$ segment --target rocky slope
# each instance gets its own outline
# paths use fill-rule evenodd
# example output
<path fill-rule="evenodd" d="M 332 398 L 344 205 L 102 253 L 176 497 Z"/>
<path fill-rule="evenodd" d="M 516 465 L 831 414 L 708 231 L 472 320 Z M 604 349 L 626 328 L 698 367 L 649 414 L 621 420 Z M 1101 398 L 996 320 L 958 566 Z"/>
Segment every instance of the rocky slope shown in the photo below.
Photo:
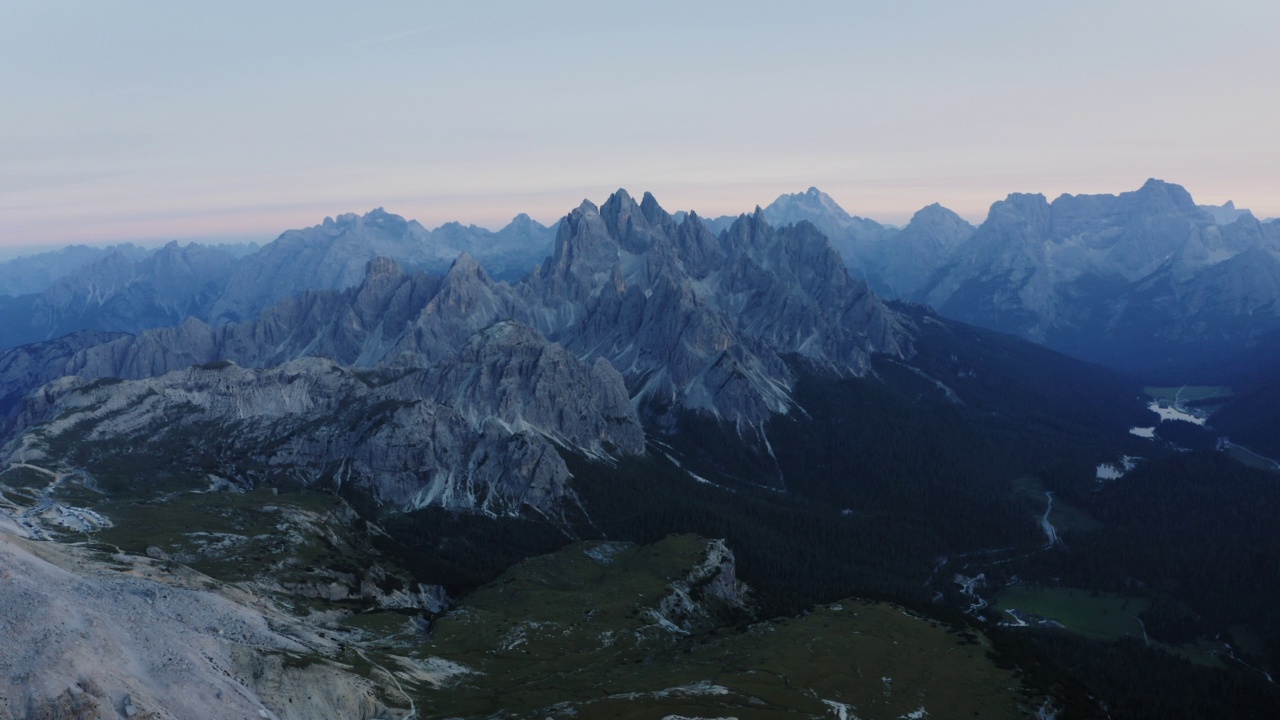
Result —
<path fill-rule="evenodd" d="M 889 718 L 939 716 L 1026 717 L 1044 700 L 1017 697 L 1018 682 L 1008 670 L 998 670 L 986 652 L 968 652 L 991 647 L 981 636 L 958 637 L 932 621 L 895 606 L 851 600 L 815 607 L 803 617 L 749 623 L 753 618 L 749 591 L 736 578 L 736 558 L 723 541 L 676 534 L 644 547 L 626 543 L 578 543 L 556 553 L 523 561 L 441 618 L 428 644 L 430 652 L 473 669 L 449 688 L 426 691 L 423 703 L 427 717 L 486 717 L 502 713 L 533 717 L 710 717 Z"/>
<path fill-rule="evenodd" d="M 250 594 L 187 571 L 166 571 L 145 558 L 120 555 L 101 561 L 82 549 L 24 540 L 0 516 L 0 604 L 6 609 L 0 619 L 0 670 L 7 679 L 0 691 L 0 718 L 81 718 L 88 720 L 115 718 L 191 719 L 215 717 L 296 719 L 322 717 L 372 718 L 410 716 L 411 701 L 391 681 L 375 682 L 327 660 L 300 662 L 299 657 L 338 653 L 338 642 L 318 628 L 284 615 Z"/>
<path fill-rule="evenodd" d="M 388 505 L 405 509 L 433 505 L 492 513 L 514 513 L 524 506 L 554 516 L 572 496 L 566 485 L 569 473 L 556 449 L 557 444 L 600 457 L 644 452 L 644 436 L 619 375 L 603 361 L 587 366 L 528 327 L 500 322 L 469 338 L 452 361 L 419 368 L 399 367 L 367 372 L 345 369 L 328 359 L 303 358 L 266 370 L 250 370 L 225 362 L 193 367 L 142 380 L 104 383 L 73 375 L 46 385 L 29 397 L 6 431 L 17 439 L 8 446 L 7 461 L 84 468 L 95 474 L 108 460 L 141 452 L 162 459 L 192 453 L 219 474 L 247 486 L 293 479 L 308 484 L 354 484 Z"/>

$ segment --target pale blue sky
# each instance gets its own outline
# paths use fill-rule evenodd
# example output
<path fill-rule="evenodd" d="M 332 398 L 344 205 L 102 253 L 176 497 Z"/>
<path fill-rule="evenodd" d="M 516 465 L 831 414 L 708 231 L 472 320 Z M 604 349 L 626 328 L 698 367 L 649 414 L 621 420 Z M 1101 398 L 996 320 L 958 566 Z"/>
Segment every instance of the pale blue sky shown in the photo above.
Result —
<path fill-rule="evenodd" d="M 653 192 L 669 210 L 694 208 L 704 215 L 735 213 L 817 184 L 852 213 L 902 223 L 919 207 L 937 200 L 976 221 L 1008 192 L 1121 192 L 1153 176 L 1185 185 L 1201 203 L 1233 200 L 1263 216 L 1280 215 L 1280 4 L 1273 0 L 1210 2 L 981 1 L 813 2 L 295 2 L 77 2 L 2 0 L 0 38 L 0 245 L 245 235 L 264 238 L 339 213 L 381 206 L 433 226 L 451 219 L 497 227 L 520 211 L 549 223 L 587 197 L 600 200 L 617 187 Z"/>

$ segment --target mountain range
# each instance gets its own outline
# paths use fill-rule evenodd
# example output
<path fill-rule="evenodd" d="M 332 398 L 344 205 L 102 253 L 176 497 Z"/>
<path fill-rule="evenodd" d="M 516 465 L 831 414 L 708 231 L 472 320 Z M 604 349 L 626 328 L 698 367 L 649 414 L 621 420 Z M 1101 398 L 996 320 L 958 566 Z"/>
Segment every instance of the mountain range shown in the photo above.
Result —
<path fill-rule="evenodd" d="M 1014 194 L 993 205 L 985 221 L 976 227 L 937 203 L 923 208 L 899 229 L 849 214 L 820 189 L 782 196 L 757 213 L 776 229 L 807 222 L 827 238 L 852 273 L 880 297 L 926 303 L 946 316 L 1019 336 L 1154 382 L 1208 382 L 1223 363 L 1280 326 L 1280 310 L 1274 300 L 1280 285 L 1280 220 L 1262 221 L 1232 205 L 1197 205 L 1180 186 L 1153 179 L 1138 190 L 1117 195 L 1064 195 L 1051 202 L 1037 194 Z M 554 251 L 556 232 L 521 214 L 497 233 L 453 222 L 432 230 L 379 209 L 361 216 L 346 214 L 306 229 L 289 231 L 259 249 L 168 245 L 152 252 L 128 245 L 102 249 L 72 248 L 0 264 L 0 348 L 50 339 L 81 329 L 130 332 L 173 325 L 190 316 L 212 324 L 251 320 L 274 304 L 308 290 L 345 289 L 361 284 L 367 263 L 376 257 L 394 258 L 406 271 L 445 272 L 460 253 L 469 254 L 494 280 L 522 281 Z M 713 239 L 732 227 L 736 216 L 702 220 Z M 667 220 L 681 227 L 689 214 L 681 211 Z"/>
<path fill-rule="evenodd" d="M 1266 383 L 1277 290 L 1270 285 L 1277 226 L 1228 208 L 1199 208 L 1181 187 L 1154 181 L 1121 196 L 1010 196 L 977 227 L 934 204 L 897 229 L 849 215 L 816 188 L 733 218 L 709 220 L 619 190 L 598 205 L 586 200 L 549 229 L 522 216 L 498 234 L 454 223 L 433 230 L 378 209 L 290 232 L 249 254 L 174 243 L 152 252 L 108 251 L 0 305 L 12 322 L 0 366 L 0 552 L 47 581 L 0 585 L 31 629 L 0 631 L 0 664 L 14 674 L 54 667 L 53 680 L 10 694 L 40 712 L 177 707 L 184 702 L 145 677 L 183 682 L 168 659 L 80 672 L 73 637 L 33 610 L 80 586 L 74 605 L 106 624 L 84 627 L 82 639 L 137 655 L 96 593 L 155 625 L 155 644 L 232 705 L 287 717 L 488 714 L 517 705 L 544 715 L 610 713 L 632 700 L 685 713 L 805 704 L 806 712 L 851 716 L 855 701 L 901 715 L 939 706 L 980 672 L 985 695 L 965 703 L 1010 714 L 1136 712 L 1150 697 L 1133 693 L 1133 672 L 1171 698 L 1170 716 L 1194 716 L 1206 707 L 1280 707 L 1258 670 L 1280 666 L 1280 615 L 1266 568 L 1280 556 L 1269 525 L 1280 499 L 1273 477 L 1214 451 L 1211 428 L 1154 419 L 1135 372 L 1172 375 L 1245 347 L 1232 381 Z M 870 633 L 861 612 L 897 633 L 873 644 L 897 680 L 842 674 L 848 695 L 784 653 L 810 653 L 821 623 Z M 1037 634 L 1035 612 L 1006 604 L 1021 591 L 1111 617 L 1106 630 Z M 805 668 L 804 691 L 738 673 L 713 683 L 697 673 L 739 651 L 751 667 Z M 214 608 L 234 637 L 182 623 L 195 608 Z M 109 578 L 122 571 L 179 589 L 162 609 L 154 586 Z M 1256 407 L 1236 410 L 1240 438 L 1258 432 Z M 1167 664 L 1174 649 L 1214 668 Z M 887 598 L 900 605 L 844 602 L 851 596 Z M 1050 349 L 1108 360 L 1112 370 Z M 1185 350 L 1178 364 L 1158 356 L 1171 346 Z"/>
<path fill-rule="evenodd" d="M 310 228 L 289 231 L 261 248 L 255 247 L 171 243 L 153 251 L 128 245 L 105 248 L 72 248 L 0 263 L 0 348 L 52 339 L 82 329 L 131 332 L 177 324 L 189 316 L 216 323 L 253 319 L 261 311 L 304 290 L 343 289 L 360 284 L 367 263 L 376 257 L 392 258 L 412 270 L 445 271 L 460 253 L 468 253 L 498 277 L 512 279 L 528 273 L 549 251 L 554 231 L 521 214 L 498 232 L 451 222 L 431 232 L 418 223 L 376 209 L 362 216 L 347 213 Z"/>
<path fill-rule="evenodd" d="M 1220 206 L 1196 205 L 1183 187 L 1151 179 L 1138 190 L 1117 195 L 1063 195 L 1051 202 L 1041 195 L 1016 193 L 993 205 L 985 221 L 976 228 L 938 205 L 926 207 L 900 230 L 850 215 L 814 187 L 805 193 L 780 197 L 763 212 L 776 225 L 808 221 L 830 236 L 854 274 L 862 276 L 883 296 L 926 303 L 948 317 L 1021 336 L 1068 354 L 1160 383 L 1222 381 L 1217 367 L 1280 326 L 1280 220 L 1261 221 L 1230 203 Z"/>
<path fill-rule="evenodd" d="M 758 435 L 772 415 L 790 412 L 793 375 L 784 358 L 793 356 L 836 377 L 865 375 L 873 353 L 910 354 L 910 341 L 897 316 L 848 273 L 822 236 L 807 225 L 776 231 L 758 215 L 744 216 L 717 240 L 695 215 L 677 224 L 648 194 L 639 204 L 621 190 L 599 208 L 586 202 L 561 222 L 554 253 L 531 275 L 515 285 L 494 281 L 468 254 L 459 255 L 445 275 L 406 272 L 389 257 L 371 259 L 355 288 L 310 290 L 278 302 L 253 320 L 212 324 L 193 318 L 132 334 L 109 335 L 85 330 L 56 343 L 22 346 L 2 355 L 4 405 L 13 409 L 7 433 L 20 439 L 8 455 L 15 461 L 69 462 L 48 449 L 69 445 L 85 452 L 88 439 L 109 435 L 132 452 L 199 429 L 243 447 L 273 448 L 256 462 L 298 467 L 314 481 L 332 475 L 363 482 L 380 501 L 408 509 L 433 504 L 491 512 L 518 512 L 524 505 L 551 514 L 569 499 L 568 472 L 552 446 L 604 457 L 646 450 L 638 412 L 670 428 L 680 412 L 701 412 Z M 440 439 L 403 456 L 396 436 Z M 153 259 L 184 252 L 174 244 Z M 366 459 L 342 465 L 352 452 Z M 391 222 L 375 214 L 379 229 Z"/>

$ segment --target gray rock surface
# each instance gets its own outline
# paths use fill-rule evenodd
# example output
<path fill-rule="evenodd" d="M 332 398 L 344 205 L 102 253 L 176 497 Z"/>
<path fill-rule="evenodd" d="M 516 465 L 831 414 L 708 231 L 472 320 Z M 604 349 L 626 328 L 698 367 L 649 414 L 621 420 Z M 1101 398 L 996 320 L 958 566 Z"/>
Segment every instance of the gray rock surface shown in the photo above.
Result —
<path fill-rule="evenodd" d="M 69 463 L 57 448 L 91 448 L 95 458 L 142 449 L 158 457 L 184 456 L 194 447 L 225 476 L 247 485 L 270 481 L 273 472 L 307 483 L 355 483 L 391 506 L 407 509 L 433 505 L 497 514 L 518 512 L 522 505 L 554 515 L 570 497 L 567 468 L 555 448 L 557 444 L 600 457 L 644 452 L 644 435 L 618 374 L 602 362 L 587 366 L 528 327 L 502 322 L 473 337 L 455 361 L 423 369 L 349 370 L 323 358 L 302 358 L 271 369 L 253 370 L 226 363 L 192 367 L 143 380 L 106 382 L 71 376 L 56 380 L 29 396 L 7 431 L 18 438 L 6 448 L 9 462 Z"/>
<path fill-rule="evenodd" d="M 323 717 L 363 718 L 407 716 L 408 712 L 385 705 L 386 689 L 326 661 L 289 667 L 284 653 L 326 654 L 336 652 L 336 644 L 239 590 L 204 586 L 205 579 L 164 573 L 145 560 L 116 556 L 111 569 L 71 547 L 22 540 L 0 525 L 0 671 L 0 717 L 117 718 L 132 709 L 135 717 L 201 720 L 208 717 L 297 719 Z"/>

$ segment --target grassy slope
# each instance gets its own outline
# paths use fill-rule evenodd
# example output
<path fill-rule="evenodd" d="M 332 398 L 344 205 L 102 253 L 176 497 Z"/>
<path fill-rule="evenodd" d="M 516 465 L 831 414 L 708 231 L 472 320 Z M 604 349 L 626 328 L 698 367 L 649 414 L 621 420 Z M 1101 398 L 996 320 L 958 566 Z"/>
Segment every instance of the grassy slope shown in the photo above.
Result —
<path fill-rule="evenodd" d="M 749 718 L 834 716 L 832 702 L 843 703 L 860 718 L 896 718 L 924 707 L 936 716 L 1018 717 L 1021 713 L 1017 678 L 988 659 L 989 643 L 979 635 L 954 630 L 890 604 L 850 601 L 819 607 L 804 616 L 740 628 L 722 626 L 685 636 L 663 629 L 646 613 L 698 559 L 706 542 L 691 535 L 669 537 L 652 545 L 581 543 L 549 556 L 527 560 L 471 596 L 440 620 L 425 651 L 476 670 L 452 688 L 425 692 L 420 706 L 432 717 L 481 716 L 504 711 L 522 716 L 659 717 L 669 714 Z M 605 563 L 587 554 L 604 546 L 613 557 Z"/>

